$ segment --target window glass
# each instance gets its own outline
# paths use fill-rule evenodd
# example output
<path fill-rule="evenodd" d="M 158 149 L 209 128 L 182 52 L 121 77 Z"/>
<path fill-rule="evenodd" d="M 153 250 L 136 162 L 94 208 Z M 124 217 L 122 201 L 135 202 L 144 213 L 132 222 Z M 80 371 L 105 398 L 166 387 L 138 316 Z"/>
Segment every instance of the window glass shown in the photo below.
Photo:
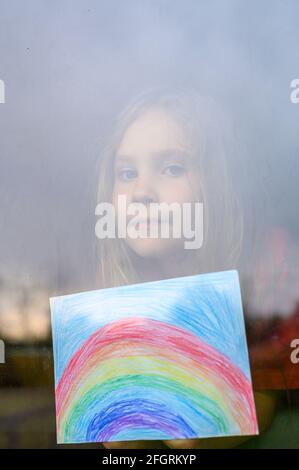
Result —
<path fill-rule="evenodd" d="M 263 447 L 299 447 L 299 231 L 298 218 L 299 136 L 298 3 L 273 2 L 271 8 L 254 0 L 241 7 L 235 2 L 149 2 L 85 1 L 54 3 L 30 0 L 25 3 L 1 1 L 0 37 L 0 208 L 2 215 L 0 245 L 0 448 L 56 447 L 53 359 L 49 297 L 122 284 L 237 268 L 240 279 L 252 376 L 261 434 L 244 442 L 222 442 L 224 446 Z M 96 207 L 101 202 L 116 202 L 116 195 L 126 195 L 133 203 L 203 201 L 203 242 L 193 257 L 192 249 L 183 261 L 177 255 L 180 244 L 132 242 L 123 251 L 123 245 L 100 240 L 96 233 Z"/>

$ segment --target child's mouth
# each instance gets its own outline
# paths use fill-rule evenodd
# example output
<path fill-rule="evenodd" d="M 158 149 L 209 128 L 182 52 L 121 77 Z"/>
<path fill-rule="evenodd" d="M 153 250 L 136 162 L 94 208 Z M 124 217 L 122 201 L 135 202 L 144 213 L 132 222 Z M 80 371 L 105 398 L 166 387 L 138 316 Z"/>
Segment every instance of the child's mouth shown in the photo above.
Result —
<path fill-rule="evenodd" d="M 165 224 L 170 225 L 171 223 L 172 222 L 168 219 L 163 220 L 159 219 L 140 219 L 136 222 L 141 226 L 145 226 L 145 225 L 149 227 L 151 226 L 162 225 L 162 224 L 165 225 Z"/>

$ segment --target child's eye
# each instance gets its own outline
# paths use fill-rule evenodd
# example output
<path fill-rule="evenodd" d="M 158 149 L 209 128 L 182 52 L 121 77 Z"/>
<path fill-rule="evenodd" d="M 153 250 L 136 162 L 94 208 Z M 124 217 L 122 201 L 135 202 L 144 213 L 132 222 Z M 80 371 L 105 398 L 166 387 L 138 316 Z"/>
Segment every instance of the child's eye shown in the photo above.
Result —
<path fill-rule="evenodd" d="M 129 181 L 137 177 L 137 172 L 135 169 L 129 168 L 122 168 L 117 171 L 117 175 L 120 180 L 125 181 Z"/>
<path fill-rule="evenodd" d="M 176 177 L 180 176 L 184 174 L 186 170 L 185 169 L 182 165 L 174 164 L 170 164 L 172 165 L 169 165 L 164 168 L 162 173 L 168 176 Z"/>

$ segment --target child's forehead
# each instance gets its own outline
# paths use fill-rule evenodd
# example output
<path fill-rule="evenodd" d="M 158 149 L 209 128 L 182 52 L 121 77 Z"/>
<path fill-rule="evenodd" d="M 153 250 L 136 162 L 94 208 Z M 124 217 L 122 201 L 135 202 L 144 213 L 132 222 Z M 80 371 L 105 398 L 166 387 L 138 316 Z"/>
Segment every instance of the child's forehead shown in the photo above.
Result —
<path fill-rule="evenodd" d="M 116 158 L 117 162 L 122 163 L 133 163 L 137 160 L 142 158 L 142 159 L 146 158 L 157 162 L 161 161 L 165 161 L 169 160 L 182 162 L 182 163 L 191 158 L 191 156 L 186 149 L 182 149 L 174 147 L 173 148 L 163 149 L 159 149 L 158 151 L 154 152 L 147 153 L 146 155 L 134 154 L 123 154 L 117 153 Z"/>
<path fill-rule="evenodd" d="M 190 140 L 184 127 L 178 122 L 174 116 L 167 112 L 162 110 L 151 110 L 143 114 L 130 124 L 124 133 L 117 151 L 118 158 L 131 157 L 146 155 L 159 158 L 167 156 L 171 153 L 175 152 L 182 157 L 184 153 L 190 152 Z"/>

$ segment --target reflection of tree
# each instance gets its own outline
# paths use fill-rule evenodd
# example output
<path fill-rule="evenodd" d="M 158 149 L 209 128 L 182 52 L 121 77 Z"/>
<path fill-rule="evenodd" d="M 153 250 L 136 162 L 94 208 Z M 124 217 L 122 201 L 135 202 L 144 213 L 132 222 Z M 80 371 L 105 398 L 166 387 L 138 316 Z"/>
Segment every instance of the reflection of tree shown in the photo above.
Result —
<path fill-rule="evenodd" d="M 16 342 L 44 342 L 49 340 L 50 333 L 49 291 L 45 287 L 28 279 L 20 281 L 15 279 L 5 279 L 1 278 L 0 285 L 0 337 L 7 341 Z"/>

